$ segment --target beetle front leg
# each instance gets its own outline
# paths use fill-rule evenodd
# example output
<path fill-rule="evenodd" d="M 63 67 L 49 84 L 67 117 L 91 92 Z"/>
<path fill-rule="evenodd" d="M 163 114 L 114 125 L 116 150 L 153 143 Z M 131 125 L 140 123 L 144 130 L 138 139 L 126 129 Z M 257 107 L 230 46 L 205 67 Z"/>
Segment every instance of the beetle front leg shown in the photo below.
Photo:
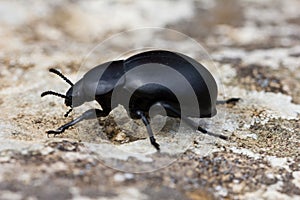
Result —
<path fill-rule="evenodd" d="M 67 129 L 72 126 L 80 122 L 81 121 L 91 119 L 95 119 L 101 117 L 103 117 L 109 115 L 101 110 L 97 109 L 91 109 L 85 112 L 80 116 L 72 121 L 67 123 L 55 130 L 50 130 L 46 132 L 48 137 L 49 137 L 49 135 L 53 134 L 54 136 L 58 135 L 62 133 Z"/>
<path fill-rule="evenodd" d="M 152 145 L 153 145 L 159 152 L 160 148 L 159 146 L 161 146 L 157 143 L 152 131 L 149 121 L 145 115 L 142 111 L 137 111 L 136 114 L 140 116 L 143 122 L 146 127 L 149 138 Z"/>

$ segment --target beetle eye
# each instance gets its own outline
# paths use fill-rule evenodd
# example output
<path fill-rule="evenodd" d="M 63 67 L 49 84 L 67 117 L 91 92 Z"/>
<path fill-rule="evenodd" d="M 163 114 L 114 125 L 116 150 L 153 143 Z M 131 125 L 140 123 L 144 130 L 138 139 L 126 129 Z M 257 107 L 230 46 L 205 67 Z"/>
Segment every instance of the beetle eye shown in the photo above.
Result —
<path fill-rule="evenodd" d="M 72 107 L 72 98 L 70 96 L 66 98 L 65 101 L 65 105 L 68 106 Z"/>

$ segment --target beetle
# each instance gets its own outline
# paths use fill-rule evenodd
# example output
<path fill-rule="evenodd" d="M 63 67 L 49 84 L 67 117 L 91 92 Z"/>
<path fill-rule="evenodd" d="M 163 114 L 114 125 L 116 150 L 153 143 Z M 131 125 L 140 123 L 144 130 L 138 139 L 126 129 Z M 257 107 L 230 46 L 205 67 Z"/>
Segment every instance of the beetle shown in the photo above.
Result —
<path fill-rule="evenodd" d="M 185 123 L 203 133 L 224 139 L 228 139 L 226 136 L 210 132 L 199 126 L 188 117 L 205 118 L 210 118 L 217 114 L 216 104 L 233 103 L 239 100 L 239 98 L 233 98 L 222 101 L 217 101 L 217 94 L 218 90 L 216 82 L 211 73 L 205 67 L 195 60 L 183 54 L 175 52 L 163 50 L 151 50 L 134 55 L 124 60 L 117 60 L 104 63 L 93 68 L 84 75 L 79 81 L 74 84 L 61 73 L 57 70 L 52 68 L 49 71 L 59 76 L 63 79 L 71 86 L 65 95 L 52 91 L 46 91 L 41 94 L 42 97 L 48 95 L 54 95 L 65 99 L 65 103 L 70 109 L 65 115 L 66 118 L 74 107 L 78 107 L 84 103 L 95 100 L 100 104 L 102 109 L 90 109 L 78 117 L 55 130 L 51 130 L 47 131 L 48 136 L 52 134 L 55 136 L 64 132 L 65 130 L 83 120 L 93 119 L 106 116 L 119 104 L 127 104 L 121 101 L 125 95 L 130 99 L 125 108 L 129 116 L 133 119 L 141 119 L 146 128 L 151 144 L 159 151 L 161 146 L 157 143 L 150 126 L 149 117 L 149 110 L 152 106 L 157 105 L 161 106 L 165 111 L 164 115 L 175 118 L 181 118 Z M 188 104 L 184 105 L 180 104 L 178 97 L 187 97 L 188 100 L 191 95 L 190 91 L 191 87 L 194 93 L 200 113 L 194 112 L 195 109 Z M 189 87 L 176 82 L 176 79 L 172 73 L 162 72 L 165 66 L 181 75 L 187 80 Z M 142 66 L 148 70 L 139 70 L 135 73 L 130 73 Z M 116 93 L 115 103 L 112 103 L 112 98 Z M 176 95 L 170 88 L 176 89 Z M 164 84 L 159 84 L 161 80 Z M 152 78 L 158 82 L 153 81 Z"/>

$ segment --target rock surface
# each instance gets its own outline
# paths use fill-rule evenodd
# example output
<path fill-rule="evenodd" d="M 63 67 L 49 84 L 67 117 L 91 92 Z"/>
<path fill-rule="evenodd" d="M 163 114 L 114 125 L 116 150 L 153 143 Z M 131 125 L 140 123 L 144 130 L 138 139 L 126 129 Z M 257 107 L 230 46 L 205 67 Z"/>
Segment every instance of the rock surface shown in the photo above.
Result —
<path fill-rule="evenodd" d="M 127 1 L 31 1 L 26 2 L 2 0 L 0 4 L 0 104 L 0 199 L 295 199 L 300 198 L 300 64 L 300 2 L 296 0 L 283 1 L 277 0 L 256 1 L 252 0 L 240 1 L 236 0 L 220 1 L 203 0 Z M 145 129 L 141 122 L 129 119 L 122 107 L 118 107 L 109 117 L 83 122 L 54 138 L 47 138 L 45 131 L 59 127 L 95 104 L 89 104 L 77 109 L 67 118 L 62 117 L 67 110 L 62 100 L 53 96 L 39 97 L 44 90 L 52 90 L 64 93 L 69 87 L 57 77 L 48 73 L 48 69 L 55 67 L 75 82 L 88 69 L 102 62 L 127 56 L 137 51 L 159 47 L 183 52 L 205 63 L 205 59 L 195 52 L 206 52 L 194 46 L 196 41 L 206 48 L 213 62 L 209 69 L 216 78 L 220 89 L 219 98 L 240 97 L 241 101 L 234 105 L 218 105 L 218 116 L 211 119 L 199 120 L 200 124 L 214 132 L 230 136 L 229 141 L 223 141 L 180 126 L 178 120 L 159 117 L 152 120 L 154 131 L 162 149 L 159 154 L 149 143 Z M 188 36 L 196 40 L 189 40 Z"/>

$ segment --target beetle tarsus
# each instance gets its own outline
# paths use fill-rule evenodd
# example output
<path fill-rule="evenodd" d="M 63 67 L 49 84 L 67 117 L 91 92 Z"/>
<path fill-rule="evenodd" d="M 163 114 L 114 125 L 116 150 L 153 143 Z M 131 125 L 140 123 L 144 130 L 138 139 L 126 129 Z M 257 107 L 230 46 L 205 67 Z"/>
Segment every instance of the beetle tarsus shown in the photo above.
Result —
<path fill-rule="evenodd" d="M 242 99 L 240 98 L 229 98 L 231 99 L 227 99 L 226 101 L 227 105 L 229 103 L 235 103 L 239 101 L 240 100 Z"/>
<path fill-rule="evenodd" d="M 228 140 L 229 138 L 228 137 L 223 135 L 219 135 L 219 138 L 224 140 Z"/>
<path fill-rule="evenodd" d="M 151 136 L 150 139 L 151 144 L 158 150 L 156 151 L 160 151 L 160 145 L 157 143 L 155 138 L 153 137 L 155 136 Z"/>
<path fill-rule="evenodd" d="M 210 132 L 205 129 L 201 128 L 203 127 L 198 126 L 198 131 L 202 132 L 202 133 L 216 137 L 217 137 L 224 140 L 228 140 L 228 137 L 223 135 L 218 134 Z"/>
<path fill-rule="evenodd" d="M 144 112 L 140 111 L 137 111 L 136 114 L 140 116 L 143 122 L 146 127 L 149 138 L 151 143 L 157 150 L 158 151 L 160 150 L 159 146 L 160 146 L 156 141 L 155 136 L 154 138 L 153 132 L 150 125 L 149 121 L 145 115 Z"/>
<path fill-rule="evenodd" d="M 55 138 L 57 134 L 58 135 L 64 132 L 64 130 L 62 129 L 58 129 L 56 130 L 50 130 L 46 132 L 47 134 L 48 139 L 50 134 L 51 135 L 52 135 L 52 133 Z"/>
<path fill-rule="evenodd" d="M 240 100 L 242 99 L 240 98 L 230 98 L 226 100 L 219 100 L 215 103 L 219 105 L 222 104 L 234 104 L 234 105 Z"/>

